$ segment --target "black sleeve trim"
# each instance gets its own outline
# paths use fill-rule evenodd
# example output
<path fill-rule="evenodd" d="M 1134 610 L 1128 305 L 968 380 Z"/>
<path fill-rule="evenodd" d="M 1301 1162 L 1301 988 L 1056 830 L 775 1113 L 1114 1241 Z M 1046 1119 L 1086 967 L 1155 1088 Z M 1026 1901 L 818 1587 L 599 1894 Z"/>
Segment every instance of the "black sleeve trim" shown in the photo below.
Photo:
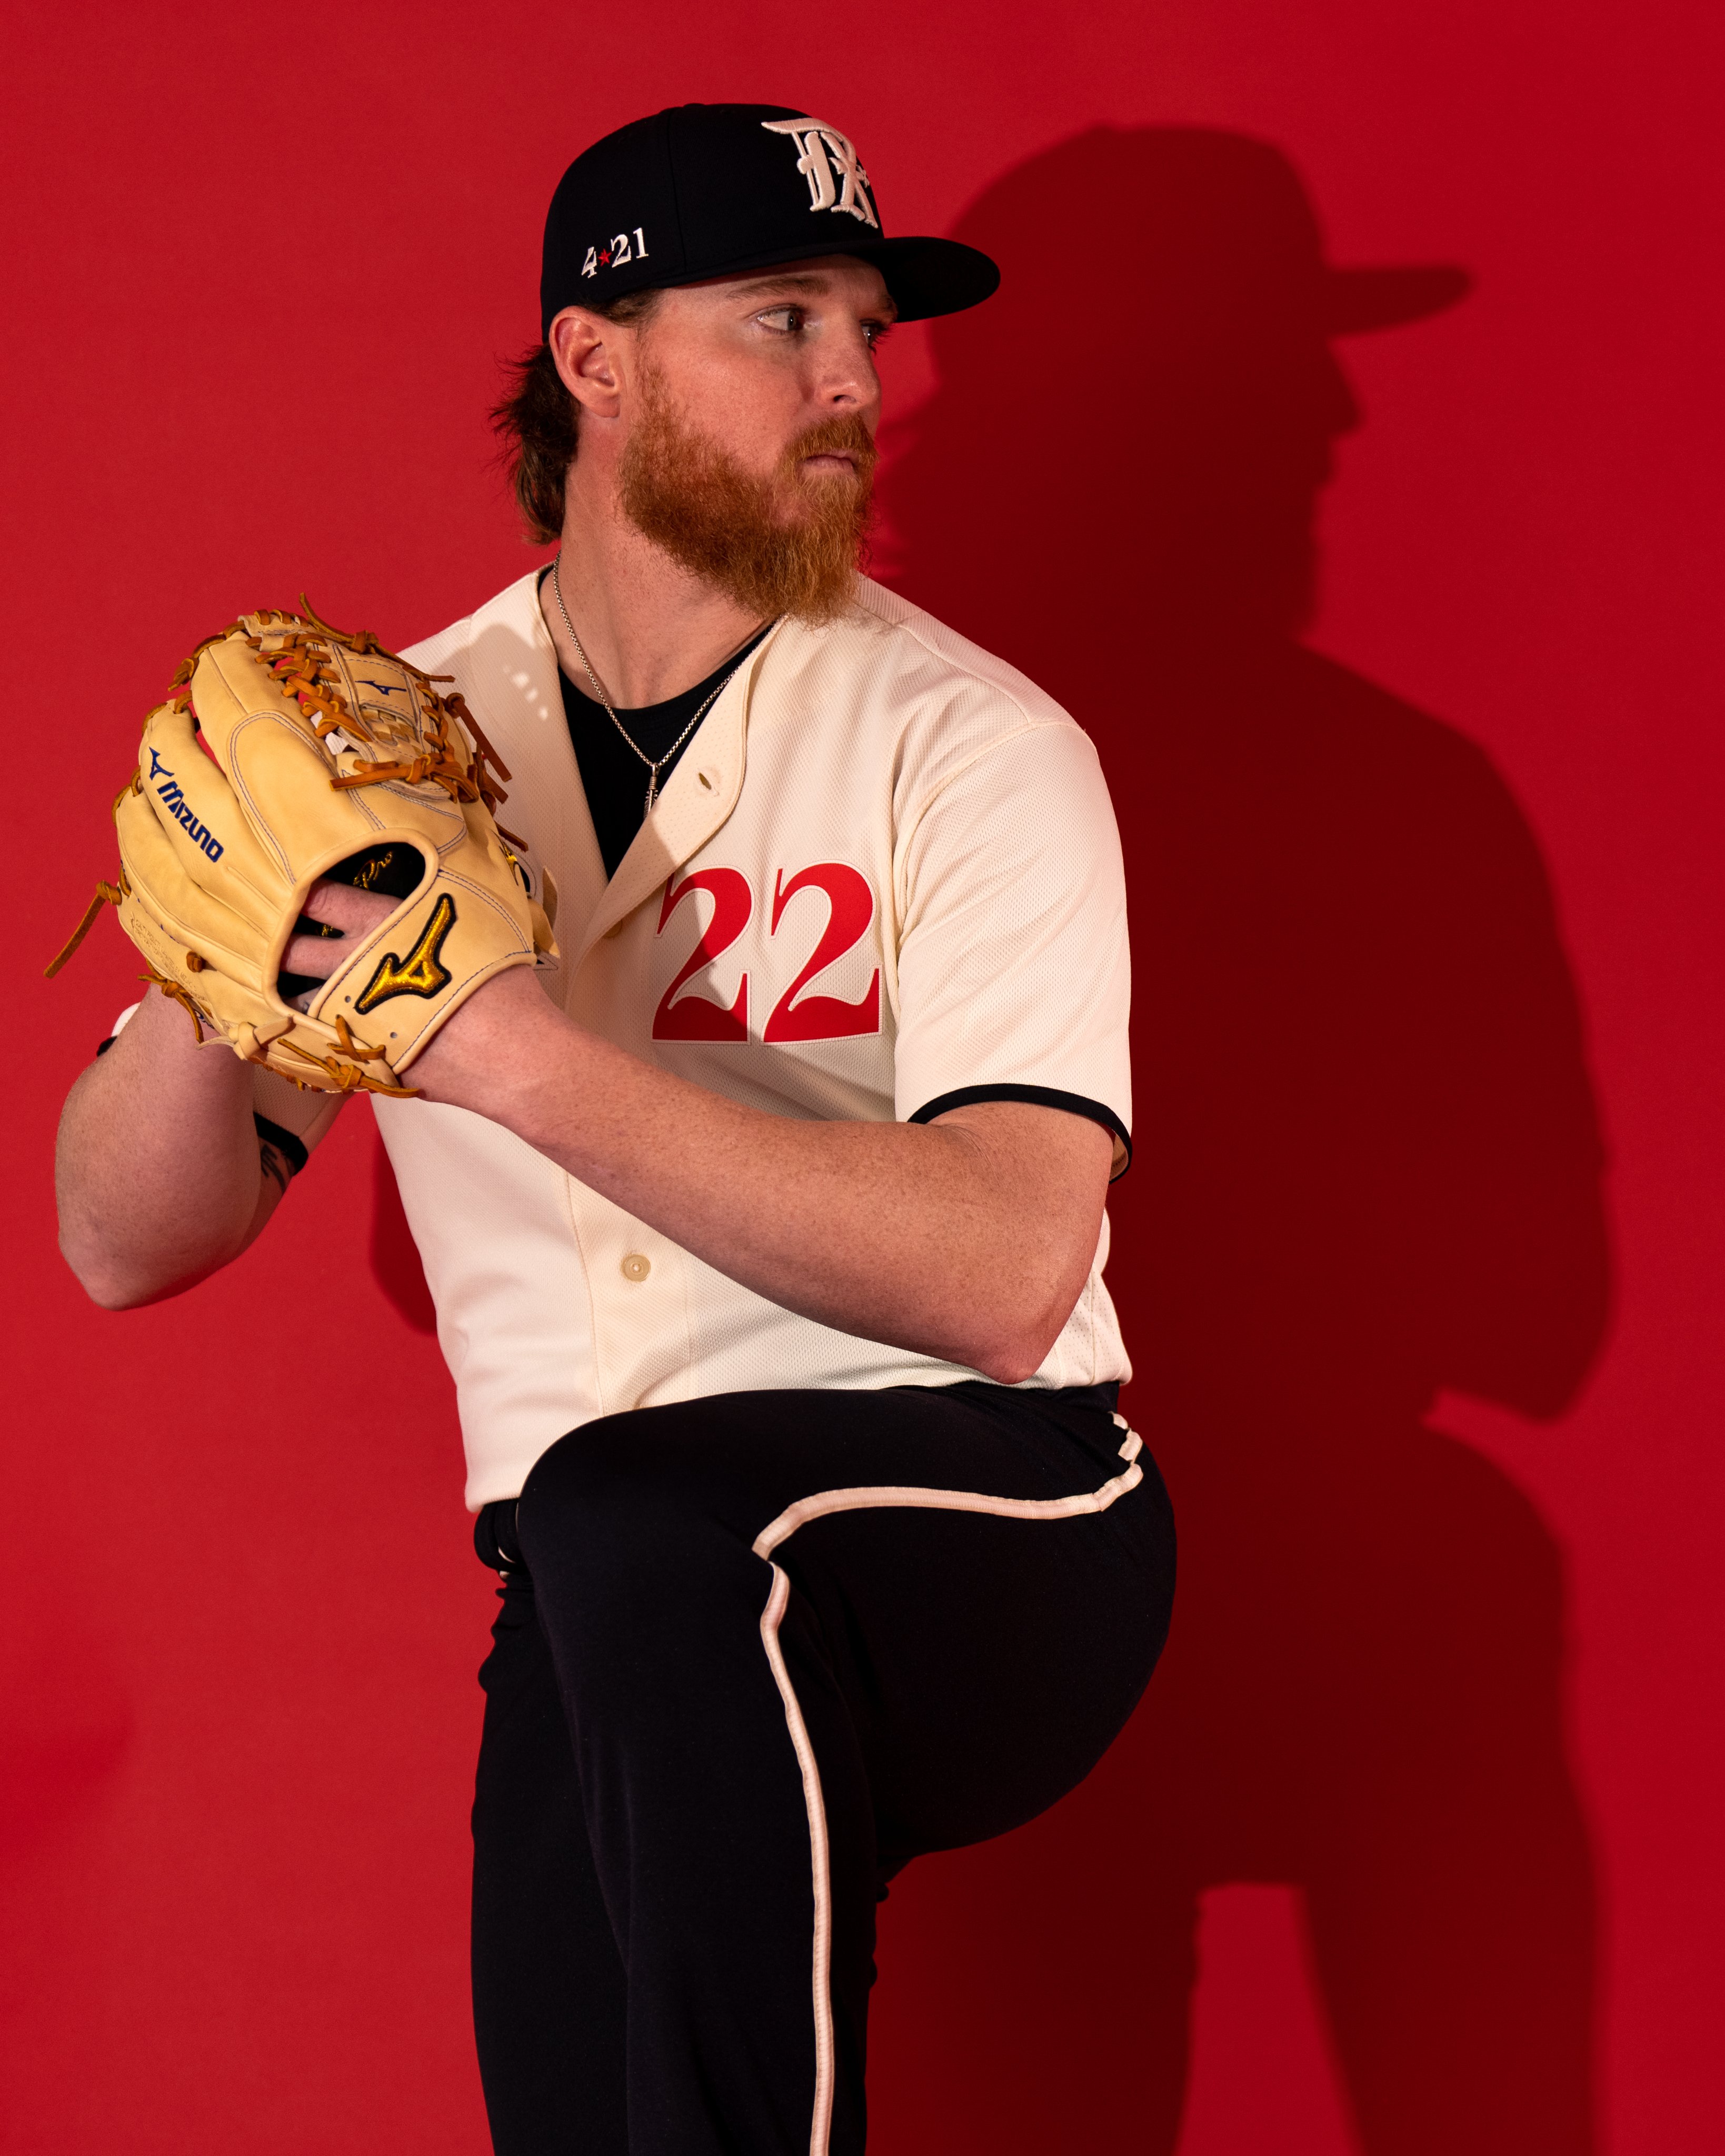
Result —
<path fill-rule="evenodd" d="M 906 1119 L 911 1123 L 924 1124 L 947 1112 L 963 1106 L 993 1101 L 1016 1101 L 1054 1108 L 1091 1120 L 1108 1129 L 1124 1148 L 1126 1158 L 1110 1180 L 1116 1179 L 1131 1165 L 1132 1137 L 1117 1114 L 1107 1106 L 1087 1097 L 1058 1090 L 1024 1085 L 1002 1084 L 973 1086 L 948 1092 L 924 1105 Z"/>
<path fill-rule="evenodd" d="M 253 1119 L 259 1138 L 277 1148 L 286 1162 L 292 1174 L 295 1176 L 305 1170 L 309 1157 L 306 1147 L 299 1137 L 263 1116 L 254 1112 Z"/>

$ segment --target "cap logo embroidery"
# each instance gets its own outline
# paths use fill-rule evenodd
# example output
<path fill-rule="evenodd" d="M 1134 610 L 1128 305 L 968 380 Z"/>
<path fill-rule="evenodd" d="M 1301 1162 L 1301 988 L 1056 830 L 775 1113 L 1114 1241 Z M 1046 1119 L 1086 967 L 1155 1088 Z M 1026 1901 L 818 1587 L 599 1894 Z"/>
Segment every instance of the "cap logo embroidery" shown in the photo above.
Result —
<path fill-rule="evenodd" d="M 636 227 L 634 233 L 634 250 L 632 255 L 628 233 L 618 234 L 603 246 L 596 243 L 588 247 L 581 273 L 584 278 L 597 275 L 600 268 L 619 268 L 634 260 L 648 259 L 649 252 L 643 228 Z"/>
<path fill-rule="evenodd" d="M 870 183 L 852 143 L 842 134 L 816 120 L 807 116 L 793 120 L 762 122 L 764 130 L 791 137 L 799 152 L 797 169 L 809 182 L 811 212 L 828 210 L 849 213 L 870 226 L 880 228 L 869 191 Z"/>

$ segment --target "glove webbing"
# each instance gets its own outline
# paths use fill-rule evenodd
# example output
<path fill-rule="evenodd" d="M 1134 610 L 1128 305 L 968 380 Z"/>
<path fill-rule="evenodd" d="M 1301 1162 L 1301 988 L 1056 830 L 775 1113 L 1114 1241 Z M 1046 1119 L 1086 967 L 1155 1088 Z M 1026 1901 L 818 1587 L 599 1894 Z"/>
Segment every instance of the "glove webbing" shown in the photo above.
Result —
<path fill-rule="evenodd" d="M 312 722 L 321 741 L 339 727 L 375 746 L 375 736 L 358 712 L 350 710 L 316 649 L 321 640 L 333 640 L 360 658 L 383 653 L 426 686 L 431 707 L 436 751 L 405 762 L 374 763 L 348 776 L 332 776 L 332 788 L 346 790 L 387 783 L 415 783 L 434 780 L 456 800 L 481 801 L 490 812 L 508 797 L 495 780 L 509 781 L 512 775 L 483 732 L 459 690 L 444 698 L 432 684 L 454 680 L 453 675 L 429 675 L 385 650 L 371 631 L 341 632 L 317 616 L 302 592 L 303 617 L 270 608 L 258 608 L 255 619 L 282 625 L 287 636 L 268 663 Z M 53 978 L 78 951 L 105 903 L 118 905 L 130 888 L 121 869 L 117 887 L 103 879 L 68 941 L 44 969 L 44 978 Z M 228 630 L 201 641 L 172 677 L 170 702 L 182 711 L 189 707 L 195 663 L 204 650 L 227 639 Z M 465 772 L 454 755 L 447 729 L 453 713 L 474 740 L 471 773 Z M 141 788 L 141 774 L 135 771 L 119 796 Z M 248 634 L 247 644 L 263 655 L 262 639 Z M 157 978 L 165 993 L 173 992 Z"/>

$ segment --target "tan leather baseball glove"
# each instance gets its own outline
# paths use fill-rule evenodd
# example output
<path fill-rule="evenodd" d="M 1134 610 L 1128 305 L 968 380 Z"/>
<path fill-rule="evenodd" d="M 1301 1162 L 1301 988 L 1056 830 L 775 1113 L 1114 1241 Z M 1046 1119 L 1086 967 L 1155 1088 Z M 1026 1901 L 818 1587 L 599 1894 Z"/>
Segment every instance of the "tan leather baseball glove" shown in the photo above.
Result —
<path fill-rule="evenodd" d="M 434 679 L 384 649 L 368 633 L 341 634 L 316 617 L 259 610 L 199 645 L 175 677 L 176 694 L 145 720 L 138 769 L 115 806 L 121 863 L 117 885 L 101 884 L 78 930 L 47 970 L 58 972 L 109 901 L 162 992 L 184 1005 L 198 1032 L 309 1089 L 412 1093 L 402 1077 L 443 1022 L 484 982 L 508 968 L 554 961 L 555 893 L 492 819 L 503 768 L 458 694 L 439 695 Z M 326 982 L 278 972 L 313 882 L 326 876 L 398 898 L 397 911 L 355 947 Z"/>

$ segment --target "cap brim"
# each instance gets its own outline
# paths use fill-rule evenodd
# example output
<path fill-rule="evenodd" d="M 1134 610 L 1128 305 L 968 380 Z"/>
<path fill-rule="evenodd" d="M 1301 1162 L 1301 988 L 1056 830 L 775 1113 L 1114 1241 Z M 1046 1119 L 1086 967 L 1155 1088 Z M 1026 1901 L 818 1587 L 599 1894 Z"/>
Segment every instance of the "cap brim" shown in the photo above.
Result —
<path fill-rule="evenodd" d="M 965 311 L 991 297 L 1001 284 L 1001 270 L 991 257 L 964 244 L 942 238 L 910 237 L 880 240 L 870 247 L 848 249 L 878 264 L 903 321 L 927 319 Z"/>
<path fill-rule="evenodd" d="M 1473 280 L 1467 271 L 1455 265 L 1331 269 L 1325 273 L 1324 327 L 1332 335 L 1356 334 L 1385 329 L 1422 320 L 1453 306 L 1471 290 Z"/>

